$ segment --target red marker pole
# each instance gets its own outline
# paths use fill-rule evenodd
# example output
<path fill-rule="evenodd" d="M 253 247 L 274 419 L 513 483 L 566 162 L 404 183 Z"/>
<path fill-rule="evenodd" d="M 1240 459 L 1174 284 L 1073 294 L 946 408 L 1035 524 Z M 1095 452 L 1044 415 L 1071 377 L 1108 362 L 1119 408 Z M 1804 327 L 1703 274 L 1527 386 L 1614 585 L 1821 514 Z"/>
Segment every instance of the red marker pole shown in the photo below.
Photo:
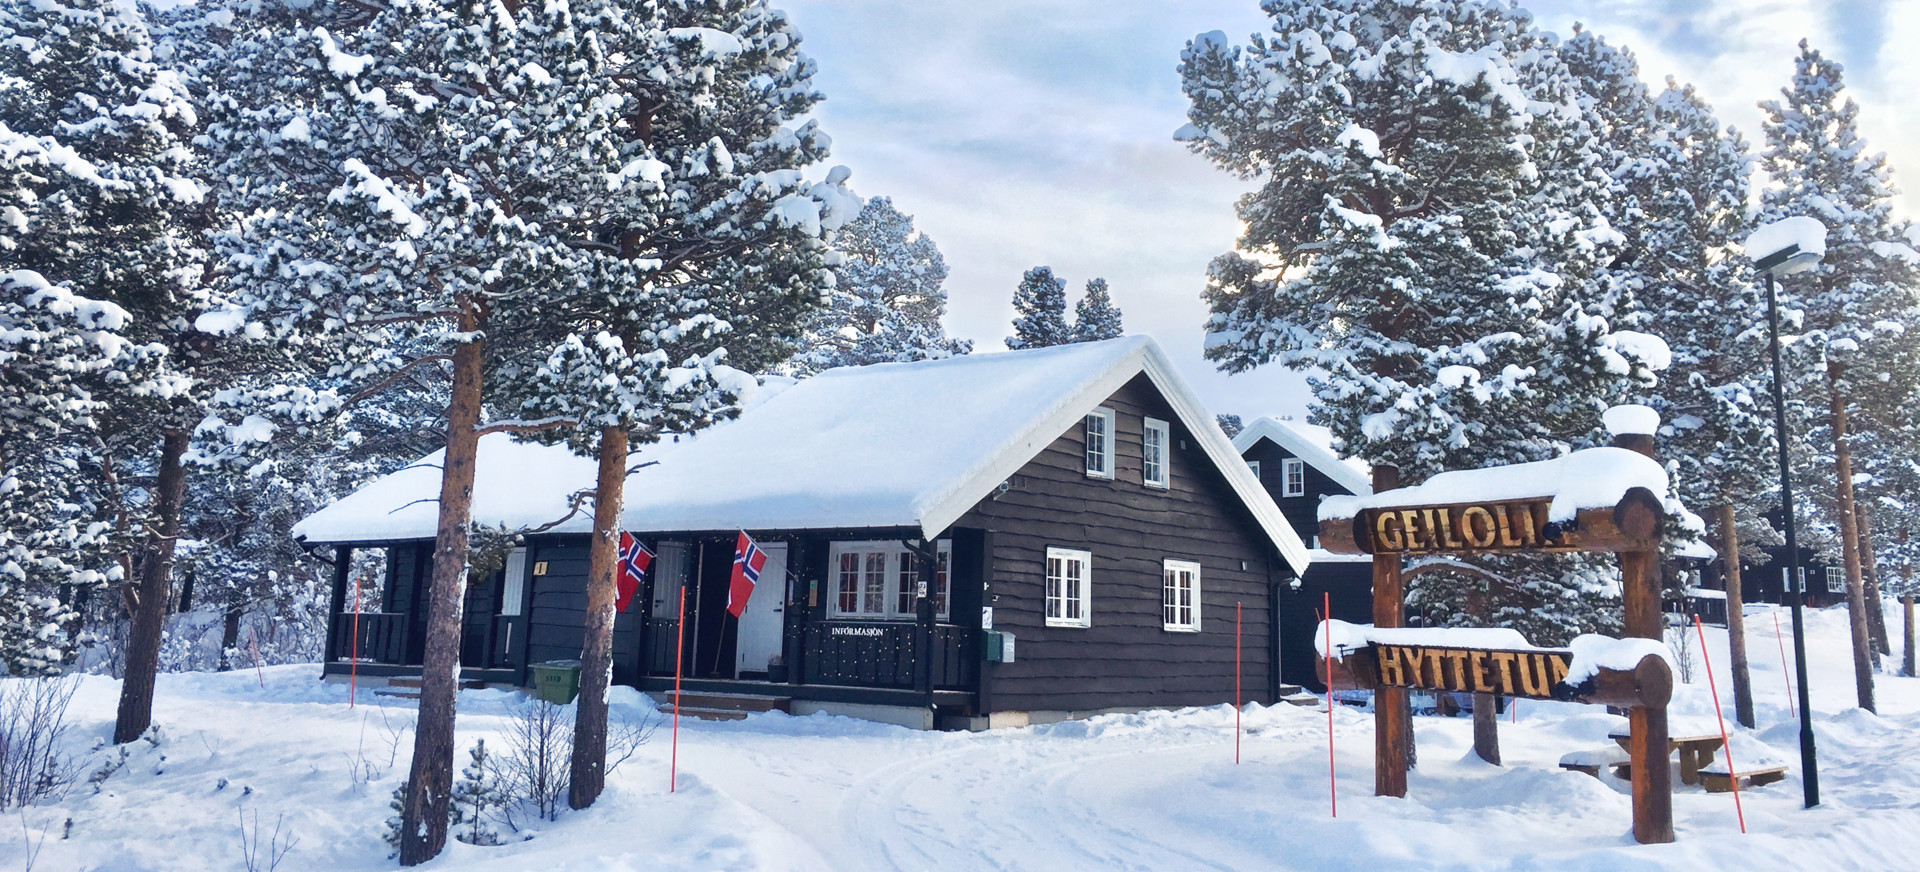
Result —
<path fill-rule="evenodd" d="M 1783 670 L 1783 679 L 1787 687 L 1787 698 L 1789 703 L 1790 715 L 1798 718 L 1796 698 L 1793 688 L 1792 679 L 1784 649 L 1784 641 L 1779 621 L 1779 613 L 1777 609 L 1773 611 L 1773 618 L 1776 628 L 1776 641 L 1779 649 Z"/>
<path fill-rule="evenodd" d="M 1334 735 L 1334 723 L 1331 676 L 1330 592 L 1323 592 L 1322 630 L 1325 637 L 1324 652 L 1326 665 L 1325 672 L 1328 738 L 1330 816 L 1337 818 L 1337 782 L 1335 776 Z"/>
<path fill-rule="evenodd" d="M 1730 783 L 1732 787 L 1740 829 L 1743 834 L 1747 832 L 1744 821 L 1744 814 L 1739 794 L 1738 776 L 1731 753 L 1731 747 L 1717 693 L 1717 685 L 1712 672 L 1710 656 L 1707 650 L 1703 627 L 1697 613 L 1694 618 L 1704 664 L 1709 680 L 1710 688 L 1722 739 L 1722 749 L 1726 757 Z"/>
<path fill-rule="evenodd" d="M 353 644 L 349 649 L 353 658 L 348 663 L 348 710 L 353 706 L 353 699 L 359 695 L 359 576 L 353 576 Z"/>
<path fill-rule="evenodd" d="M 672 725 L 672 737 L 670 757 L 670 793 L 676 792 L 677 784 L 677 739 L 681 702 L 681 689 L 685 632 L 684 622 L 685 608 L 685 587 L 680 589 L 677 624 L 676 668 L 674 689 L 674 707 Z"/>
<path fill-rule="evenodd" d="M 1236 601 L 1235 688 L 1235 713 L 1236 717 L 1235 742 L 1235 764 L 1240 764 L 1241 757 L 1242 685 L 1242 604 Z"/>
<path fill-rule="evenodd" d="M 249 630 L 249 643 L 252 655 L 256 665 L 256 671 L 257 677 L 260 687 L 264 689 L 264 680 L 257 637 L 254 630 L 250 627 Z"/>

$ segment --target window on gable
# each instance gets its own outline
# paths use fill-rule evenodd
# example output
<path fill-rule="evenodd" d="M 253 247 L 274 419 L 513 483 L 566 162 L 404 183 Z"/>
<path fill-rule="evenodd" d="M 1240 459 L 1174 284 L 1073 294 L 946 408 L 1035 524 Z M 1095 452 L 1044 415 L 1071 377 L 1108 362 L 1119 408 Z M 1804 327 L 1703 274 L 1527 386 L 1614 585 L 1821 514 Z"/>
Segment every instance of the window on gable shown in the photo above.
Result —
<path fill-rule="evenodd" d="M 1830 566 L 1825 569 L 1828 590 L 1832 593 L 1843 593 L 1847 592 L 1845 570 L 1843 566 Z"/>
<path fill-rule="evenodd" d="M 1086 628 L 1090 626 L 1090 552 L 1050 547 L 1046 551 L 1045 582 L 1046 626 Z"/>
<path fill-rule="evenodd" d="M 1164 629 L 1168 631 L 1195 632 L 1200 631 L 1201 598 L 1200 579 L 1200 565 L 1194 562 L 1179 560 L 1167 560 L 1163 562 L 1164 618 Z"/>
<path fill-rule="evenodd" d="M 1102 407 L 1088 414 L 1085 419 L 1085 472 L 1090 477 L 1108 479 L 1114 478 L 1115 459 L 1114 454 L 1114 431 L 1115 415 L 1114 410 Z"/>
<path fill-rule="evenodd" d="M 834 595 L 829 601 L 829 617 L 840 619 L 913 620 L 919 576 L 912 553 L 898 541 L 833 542 L 830 548 L 829 565 Z M 934 601 L 936 620 L 948 620 L 950 540 L 939 540 L 939 560 L 929 594 Z"/>
<path fill-rule="evenodd" d="M 1247 465 L 1257 481 L 1261 475 L 1261 465 L 1259 460 L 1246 460 Z"/>
<path fill-rule="evenodd" d="M 1305 496 L 1305 489 L 1304 462 L 1299 459 L 1285 459 L 1283 463 L 1283 497 Z"/>
<path fill-rule="evenodd" d="M 1169 486 L 1169 458 L 1170 430 L 1168 422 L 1149 417 L 1144 419 L 1142 450 L 1143 454 L 1143 482 L 1150 486 L 1165 488 Z"/>

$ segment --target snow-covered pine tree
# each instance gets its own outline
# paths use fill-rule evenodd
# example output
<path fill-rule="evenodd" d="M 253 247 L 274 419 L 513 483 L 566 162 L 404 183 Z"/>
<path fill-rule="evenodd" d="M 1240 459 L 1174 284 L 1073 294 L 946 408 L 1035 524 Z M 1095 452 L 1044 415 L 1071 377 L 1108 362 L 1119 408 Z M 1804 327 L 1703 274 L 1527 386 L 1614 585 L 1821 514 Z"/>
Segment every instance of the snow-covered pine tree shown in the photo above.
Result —
<path fill-rule="evenodd" d="M 1244 424 L 1240 415 L 1220 413 L 1215 415 L 1217 426 L 1230 438 L 1236 437 L 1244 428 Z"/>
<path fill-rule="evenodd" d="M 546 113 L 561 82 L 553 73 L 524 59 L 539 31 L 523 35 L 502 8 L 415 0 L 380 5 L 322 2 L 296 9 L 264 5 L 235 17 L 220 61 L 227 71 L 210 101 L 215 117 L 206 138 L 220 155 L 226 205 L 246 219 L 221 240 L 237 274 L 225 307 L 200 319 L 203 329 L 264 335 L 329 364 L 327 375 L 348 380 L 363 395 L 403 381 L 415 368 L 450 364 L 451 376 L 438 534 L 427 596 L 427 646 L 400 856 L 410 866 L 434 857 L 445 843 L 453 765 L 453 724 L 460 615 L 466 571 L 475 448 L 482 429 L 485 383 L 498 364 L 537 360 L 555 313 L 545 307 L 550 286 L 518 280 L 555 252 L 555 240 L 538 232 L 550 186 L 568 184 L 579 171 L 574 151 L 613 156 L 600 114 L 571 119 Z M 611 188 L 656 186 L 650 162 L 601 166 L 598 182 Z M 521 431 L 544 422 L 491 421 L 491 430 Z"/>
<path fill-rule="evenodd" d="M 1765 303 L 1748 261 L 1738 247 L 1750 228 L 1746 211 L 1752 162 L 1745 140 L 1732 128 L 1722 128 L 1712 110 L 1693 88 L 1670 82 L 1654 102 L 1653 127 L 1644 147 L 1614 174 L 1623 181 L 1640 218 L 1625 224 L 1642 282 L 1637 292 L 1644 310 L 1658 314 L 1657 328 L 1672 349 L 1674 362 L 1660 386 L 1639 399 L 1662 412 L 1661 456 L 1669 465 L 1679 497 L 1715 525 L 1714 542 L 1725 566 L 1736 720 L 1749 727 L 1754 725 L 1753 700 L 1740 607 L 1742 544 L 1748 545 L 1746 562 L 1781 539 L 1766 518 L 1767 496 L 1777 492 L 1769 387 Z"/>
<path fill-rule="evenodd" d="M 1180 59 L 1190 121 L 1175 136 L 1228 171 L 1262 182 L 1237 207 L 1247 229 L 1236 250 L 1213 261 L 1206 296 L 1212 308 L 1208 354 L 1229 372 L 1274 363 L 1314 372 L 1315 421 L 1329 426 L 1350 454 L 1400 467 L 1411 482 L 1439 470 L 1539 459 L 1599 439 L 1599 411 L 1646 383 L 1665 355 L 1657 339 L 1616 329 L 1613 284 L 1599 280 L 1621 243 L 1609 219 L 1614 191 L 1592 133 L 1603 130 L 1585 87 L 1526 13 L 1510 6 L 1461 0 L 1410 4 L 1381 0 L 1272 0 L 1273 31 L 1235 48 L 1218 32 L 1196 36 Z M 1531 572 L 1483 575 L 1476 583 L 1517 586 L 1523 596 L 1509 609 L 1519 626 L 1546 641 L 1592 626 L 1606 609 L 1607 572 L 1579 567 L 1556 578 Z M 1476 619 L 1506 619 L 1507 612 L 1488 613 L 1484 595 Z"/>
<path fill-rule="evenodd" d="M 194 330 L 194 319 L 205 307 L 214 273 L 207 262 L 205 232 L 214 218 L 208 171 L 193 144 L 200 120 L 183 75 L 160 60 L 143 14 L 124 4 L 91 0 L 0 4 L 0 62 L 10 86 L 0 90 L 0 122 L 16 133 L 42 138 L 54 146 L 60 171 L 15 178 L 34 194 L 12 221 L 22 243 L 0 255 L 6 267 L 31 269 L 89 299 L 115 303 L 127 313 L 127 339 L 165 353 L 151 358 L 143 372 L 115 370 L 88 387 L 108 409 L 88 445 L 59 445 L 89 478 L 94 509 L 113 518 L 120 598 L 131 624 L 115 739 L 129 742 L 148 728 L 164 622 L 172 598 L 171 571 L 193 436 L 204 420 L 210 401 L 257 364 Z M 258 417 L 245 430 L 220 433 L 244 442 L 273 428 Z"/>
<path fill-rule="evenodd" d="M 1802 310 L 1801 335 L 1791 348 L 1799 380 L 1794 389 L 1826 410 L 1825 455 L 1831 459 L 1831 483 L 1853 627 L 1857 697 L 1860 707 L 1874 710 L 1872 664 L 1855 508 L 1852 427 L 1856 408 L 1882 408 L 1911 399 L 1917 379 L 1907 350 L 1920 288 L 1919 259 L 1906 237 L 1909 228 L 1893 216 L 1891 172 L 1884 155 L 1868 152 L 1857 128 L 1858 106 L 1844 95 L 1842 67 L 1802 42 L 1793 78 L 1782 99 L 1761 104 L 1767 115 L 1762 163 L 1775 183 L 1762 193 L 1761 223 L 1802 215 L 1819 219 L 1828 229 L 1826 259 L 1814 272 L 1781 283 L 1782 308 Z"/>
<path fill-rule="evenodd" d="M 1006 347 L 1014 350 L 1045 347 L 1073 342 L 1073 333 L 1066 316 L 1065 282 L 1055 277 L 1050 267 L 1038 266 L 1026 271 L 1013 297 L 1016 318 L 1013 323 L 1014 335 L 1005 340 Z"/>
<path fill-rule="evenodd" d="M 630 446 L 701 428 L 733 413 L 733 402 L 755 382 L 730 362 L 761 369 L 790 355 L 804 316 L 834 287 L 826 236 L 851 220 L 863 204 L 843 187 L 848 171 L 836 167 L 818 184 L 804 182 L 800 170 L 826 156 L 827 139 L 812 122 L 797 122 L 819 98 L 798 34 L 783 13 L 758 0 L 627 9 L 614 1 L 520 7 L 514 14 L 521 65 L 553 71 L 540 103 L 519 104 L 530 142 L 547 137 L 545 118 L 567 118 L 580 144 L 556 141 L 538 211 L 529 223 L 542 255 L 517 262 L 508 273 L 529 287 L 541 288 L 552 313 L 544 360 L 503 367 L 491 394 L 526 418 L 567 422 L 548 436 L 597 453 L 600 465 L 594 501 L 581 692 L 574 724 L 568 801 L 574 809 L 591 805 L 603 788 L 620 514 Z M 636 184 L 609 186 L 608 168 L 627 167 Z"/>
<path fill-rule="evenodd" d="M 948 299 L 942 285 L 949 271 L 933 239 L 915 229 L 912 217 L 899 211 L 888 197 L 874 197 L 837 234 L 834 244 L 842 259 L 834 268 L 837 281 L 826 306 L 809 320 L 803 348 L 785 368 L 802 376 L 841 366 L 941 358 L 970 352 L 971 341 L 947 338 L 941 323 Z"/>
<path fill-rule="evenodd" d="M 452 824 L 456 839 L 468 844 L 490 846 L 501 844 L 500 834 L 493 828 L 498 810 L 509 800 L 502 789 L 499 770 L 487 752 L 484 739 L 478 739 L 470 752 L 470 757 L 453 789 Z"/>
<path fill-rule="evenodd" d="M 0 669 L 13 676 L 56 672 L 72 655 L 76 614 L 60 592 L 103 586 L 113 570 L 104 549 L 108 523 L 92 519 L 94 491 L 76 475 L 75 444 L 93 429 L 102 404 L 84 386 L 139 357 L 120 334 L 129 317 L 119 306 L 78 296 L 64 287 L 51 286 L 36 272 L 22 269 L 0 272 L 0 401 Z M 44 141 L 20 136 L 0 125 L 0 177 L 16 181 L 39 174 L 82 171 L 83 162 L 56 169 Z M 19 210 L 19 186 L 0 192 L 4 210 Z M 0 250 L 19 245 L 9 228 L 0 226 Z"/>
<path fill-rule="evenodd" d="M 1076 304 L 1073 334 L 1075 342 L 1095 341 L 1120 337 L 1124 334 L 1121 311 L 1113 305 L 1106 280 L 1096 277 L 1088 282 L 1082 299 Z"/>

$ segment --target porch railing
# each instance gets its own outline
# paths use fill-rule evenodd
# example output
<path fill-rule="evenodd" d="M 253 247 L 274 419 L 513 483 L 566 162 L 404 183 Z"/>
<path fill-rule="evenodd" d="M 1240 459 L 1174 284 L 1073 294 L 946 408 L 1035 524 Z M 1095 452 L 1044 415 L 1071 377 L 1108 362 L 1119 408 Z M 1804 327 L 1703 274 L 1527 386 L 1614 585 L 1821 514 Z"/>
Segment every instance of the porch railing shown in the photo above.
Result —
<path fill-rule="evenodd" d="M 359 633 L 357 648 L 353 637 L 356 615 L 350 612 L 336 615 L 333 627 L 335 659 L 345 661 L 356 657 L 363 662 L 398 665 L 417 665 L 406 663 L 408 615 L 404 613 L 366 612 L 357 614 Z"/>
<path fill-rule="evenodd" d="M 898 688 L 912 688 L 915 676 L 915 624 L 902 622 L 827 622 L 808 625 L 804 639 L 804 674 L 806 683 Z M 980 658 L 976 630 L 953 624 L 935 624 L 932 630 L 932 682 L 935 689 L 972 688 Z"/>

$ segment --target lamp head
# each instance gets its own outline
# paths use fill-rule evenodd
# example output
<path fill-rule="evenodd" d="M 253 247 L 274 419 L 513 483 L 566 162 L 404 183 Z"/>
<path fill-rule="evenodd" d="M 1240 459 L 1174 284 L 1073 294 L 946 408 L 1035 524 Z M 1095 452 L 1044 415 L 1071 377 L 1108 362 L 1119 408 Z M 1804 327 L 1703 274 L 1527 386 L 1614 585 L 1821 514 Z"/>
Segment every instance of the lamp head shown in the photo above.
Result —
<path fill-rule="evenodd" d="M 1770 273 L 1777 277 L 1803 272 L 1818 265 L 1822 259 L 1822 254 L 1803 250 L 1797 245 L 1790 245 L 1755 262 L 1756 269 L 1764 273 Z"/>

